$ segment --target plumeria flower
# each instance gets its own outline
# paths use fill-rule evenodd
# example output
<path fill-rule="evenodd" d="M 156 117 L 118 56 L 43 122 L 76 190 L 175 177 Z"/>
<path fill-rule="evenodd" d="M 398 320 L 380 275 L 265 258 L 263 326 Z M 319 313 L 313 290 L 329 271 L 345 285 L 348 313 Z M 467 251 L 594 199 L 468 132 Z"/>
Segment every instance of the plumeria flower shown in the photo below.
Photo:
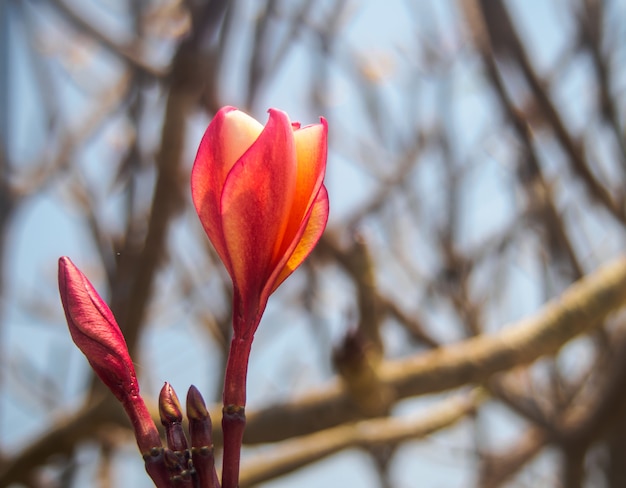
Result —
<path fill-rule="evenodd" d="M 287 114 L 277 109 L 269 109 L 269 120 L 265 128 L 253 118 L 232 107 L 224 107 L 216 115 L 203 136 L 193 167 L 191 182 L 193 200 L 204 229 L 231 276 L 237 300 L 247 316 L 234 322 L 236 334 L 253 334 L 270 295 L 308 256 L 321 236 L 328 218 L 328 195 L 323 183 L 326 165 L 327 147 L 327 123 L 322 117 L 321 123 L 304 127 L 291 123 Z"/>
<path fill-rule="evenodd" d="M 226 370 L 223 396 L 224 408 L 223 422 L 224 446 L 222 486 L 228 488 L 237 487 L 239 456 L 245 423 L 246 378 L 248 361 L 252 340 L 270 295 L 310 254 L 325 229 L 329 211 L 328 196 L 324 183 L 327 154 L 327 121 L 303 127 L 291 122 L 287 114 L 271 108 L 266 126 L 243 112 L 231 107 L 224 107 L 216 115 L 206 130 L 199 147 L 192 171 L 191 184 L 193 201 L 204 229 L 229 273 L 233 283 L 233 333 Z"/>

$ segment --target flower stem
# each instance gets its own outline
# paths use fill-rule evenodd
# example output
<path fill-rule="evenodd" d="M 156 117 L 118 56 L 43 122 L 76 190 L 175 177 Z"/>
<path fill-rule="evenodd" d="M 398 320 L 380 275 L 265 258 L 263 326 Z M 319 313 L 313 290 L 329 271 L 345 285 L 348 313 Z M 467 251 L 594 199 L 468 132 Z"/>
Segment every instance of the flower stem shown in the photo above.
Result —
<path fill-rule="evenodd" d="M 164 449 L 161 447 L 155 447 L 148 453 L 144 453 L 143 457 L 146 471 L 153 481 L 157 488 L 170 488 L 171 485 L 169 472 L 165 464 L 164 455 Z"/>
<path fill-rule="evenodd" d="M 224 444 L 222 475 L 222 488 L 237 488 L 238 483 L 241 449 L 245 424 L 246 382 L 248 362 L 252 341 L 252 335 L 244 337 L 238 337 L 234 335 L 231 341 L 225 376 L 223 399 L 223 413 L 222 424 Z"/>
<path fill-rule="evenodd" d="M 135 395 L 122 398 L 122 404 L 131 422 L 139 449 L 144 459 L 146 470 L 158 488 L 170 488 L 170 476 L 164 463 L 163 450 L 160 437 L 158 431 L 143 399 L 138 395 Z"/>

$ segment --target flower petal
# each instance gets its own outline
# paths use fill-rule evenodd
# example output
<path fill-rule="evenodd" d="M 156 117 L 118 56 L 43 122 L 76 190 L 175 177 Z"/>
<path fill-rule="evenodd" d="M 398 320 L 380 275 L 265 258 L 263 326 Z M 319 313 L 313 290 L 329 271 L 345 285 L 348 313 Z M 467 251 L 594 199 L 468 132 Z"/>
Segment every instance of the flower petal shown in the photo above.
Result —
<path fill-rule="evenodd" d="M 267 296 L 271 295 L 280 285 L 309 255 L 319 240 L 326 226 L 329 213 L 329 203 L 327 189 L 322 185 L 315 200 L 311 206 L 309 215 L 295 248 L 278 274 L 275 279 L 270 279 L 271 287 L 267 293 Z"/>
<path fill-rule="evenodd" d="M 292 213 L 297 214 L 300 210 L 303 216 L 316 197 L 325 175 L 327 156 L 327 137 L 328 129 L 326 120 L 322 117 L 319 124 L 307 126 L 294 132 L 298 168 L 296 194 Z"/>
<path fill-rule="evenodd" d="M 231 277 L 243 297 L 258 297 L 281 256 L 277 254 L 288 222 L 287 218 L 292 205 L 296 183 L 296 150 L 290 121 L 286 113 L 276 110 L 270 110 L 270 118 L 265 128 L 251 147 L 234 165 L 225 181 L 221 201 L 221 226 L 227 251 L 231 261 Z"/>
<path fill-rule="evenodd" d="M 242 155 L 249 149 L 262 131 L 263 127 L 258 121 L 244 113 L 232 107 L 223 107 L 216 115 L 206 130 L 199 147 L 192 170 L 191 183 L 193 201 L 204 229 L 226 267 L 231 271 L 230 260 L 223 237 L 223 233 L 221 225 L 220 204 L 222 189 L 229 172 Z"/>
<path fill-rule="evenodd" d="M 282 257 L 293 245 L 294 240 L 305 223 L 304 219 L 319 191 L 325 175 L 327 152 L 327 122 L 322 117 L 321 124 L 311 125 L 298 130 L 294 131 L 294 137 L 296 148 L 297 166 L 296 189 L 287 227 L 279 253 Z"/>

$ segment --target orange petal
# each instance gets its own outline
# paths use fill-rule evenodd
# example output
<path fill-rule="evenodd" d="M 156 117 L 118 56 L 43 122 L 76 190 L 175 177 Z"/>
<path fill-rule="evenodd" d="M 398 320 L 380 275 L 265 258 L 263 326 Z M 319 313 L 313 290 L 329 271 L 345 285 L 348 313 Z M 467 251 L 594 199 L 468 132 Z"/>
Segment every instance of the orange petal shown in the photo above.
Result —
<path fill-rule="evenodd" d="M 327 122 L 322 117 L 321 124 L 311 125 L 293 132 L 296 147 L 297 163 L 296 191 L 289 219 L 289 224 L 277 253 L 281 258 L 293 245 L 294 240 L 304 223 L 304 218 L 317 195 L 322 184 L 325 173 L 327 153 Z"/>
<path fill-rule="evenodd" d="M 294 136 L 296 148 L 298 170 L 297 177 L 296 195 L 294 199 L 294 211 L 296 215 L 300 210 L 303 215 L 316 197 L 322 184 L 325 173 L 327 154 L 327 135 L 328 131 L 326 119 L 320 118 L 321 123 L 308 126 L 298 130 L 294 131 Z"/>
<path fill-rule="evenodd" d="M 310 209 L 310 213 L 294 250 L 274 280 L 269 280 L 272 284 L 267 294 L 268 298 L 278 287 L 309 255 L 319 240 L 326 226 L 329 213 L 329 203 L 327 189 L 322 185 Z"/>
<path fill-rule="evenodd" d="M 230 171 L 237 161 L 252 145 L 264 128 L 258 121 L 244 113 L 232 107 L 223 107 L 216 115 L 206 130 L 199 147 L 195 160 L 191 177 L 192 198 L 204 229 L 226 267 L 230 270 L 230 261 L 223 236 L 220 212 L 220 202 L 223 185 Z"/>
<path fill-rule="evenodd" d="M 270 118 L 264 130 L 250 148 L 232 168 L 224 184 L 221 202 L 221 215 L 224 240 L 231 264 L 231 277 L 244 299 L 257 299 L 276 265 L 276 243 L 281 241 L 287 225 L 296 185 L 296 154 L 292 128 L 288 116 L 283 112 L 270 109 Z"/>

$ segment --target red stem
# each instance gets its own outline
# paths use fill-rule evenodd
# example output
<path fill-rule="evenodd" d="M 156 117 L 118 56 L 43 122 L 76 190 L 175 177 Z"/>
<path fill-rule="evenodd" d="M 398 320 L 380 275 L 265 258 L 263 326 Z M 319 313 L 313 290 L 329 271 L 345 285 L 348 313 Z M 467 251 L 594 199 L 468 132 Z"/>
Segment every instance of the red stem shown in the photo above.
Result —
<path fill-rule="evenodd" d="M 169 473 L 164 463 L 163 450 L 160 437 L 158 431 L 143 399 L 138 396 L 129 396 L 121 400 L 122 404 L 131 422 L 139 449 L 144 459 L 146 470 L 158 488 L 168 488 L 171 486 Z"/>
<path fill-rule="evenodd" d="M 137 395 L 123 399 L 122 404 L 131 422 L 139 449 L 142 454 L 146 454 L 156 447 L 162 447 L 161 439 L 156 426 L 145 403 L 141 397 Z"/>
<path fill-rule="evenodd" d="M 241 449 L 245 424 L 246 382 L 248 363 L 253 334 L 244 338 L 234 335 L 231 341 L 229 354 L 226 367 L 223 397 L 223 413 L 222 424 L 224 445 L 222 475 L 222 488 L 238 488 L 238 483 Z"/>

